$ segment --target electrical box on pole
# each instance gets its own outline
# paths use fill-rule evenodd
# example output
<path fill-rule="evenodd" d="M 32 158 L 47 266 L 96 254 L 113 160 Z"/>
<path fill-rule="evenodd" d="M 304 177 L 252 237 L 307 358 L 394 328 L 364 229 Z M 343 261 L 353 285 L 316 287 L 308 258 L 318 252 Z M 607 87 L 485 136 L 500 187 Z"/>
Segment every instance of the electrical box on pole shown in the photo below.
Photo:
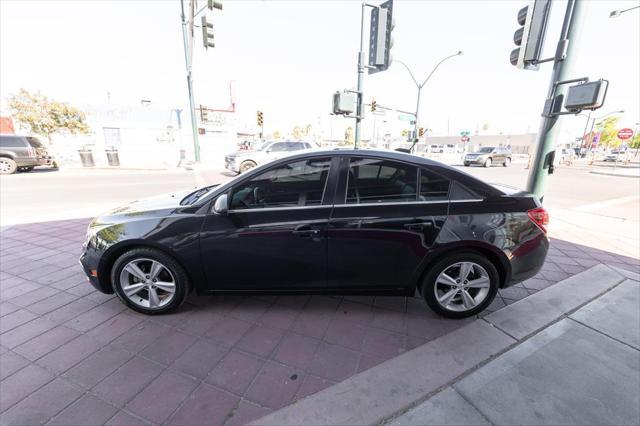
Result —
<path fill-rule="evenodd" d="M 564 107 L 569 111 L 578 113 L 583 110 L 594 110 L 599 108 L 603 105 L 608 86 L 608 80 L 599 80 L 592 82 L 588 82 L 574 86 L 568 88 Z"/>
<path fill-rule="evenodd" d="M 533 70 L 537 70 L 543 46 L 551 4 L 551 0 L 530 0 L 529 5 L 524 7 L 518 12 L 517 21 L 520 26 L 514 33 L 513 41 L 518 47 L 511 52 L 510 58 L 511 64 L 521 69 Z"/>
<path fill-rule="evenodd" d="M 203 39 L 203 43 L 204 47 L 208 49 L 210 47 L 215 47 L 214 40 L 213 28 L 213 24 L 207 21 L 206 17 L 204 14 L 201 18 L 201 23 Z"/>
<path fill-rule="evenodd" d="M 393 11 L 393 0 L 389 0 L 376 7 L 371 10 L 371 21 L 369 37 L 369 74 L 387 70 L 392 61 L 391 50 L 393 44 L 393 39 L 392 32 L 394 28 Z"/>
<path fill-rule="evenodd" d="M 357 94 L 353 92 L 342 91 L 344 92 L 335 92 L 333 96 L 333 109 L 332 107 L 333 114 L 340 115 L 348 115 L 352 114 L 356 111 L 357 101 Z"/>
<path fill-rule="evenodd" d="M 207 5 L 208 9 L 213 10 L 214 8 L 220 10 L 224 9 L 221 1 L 213 0 L 208 0 Z"/>

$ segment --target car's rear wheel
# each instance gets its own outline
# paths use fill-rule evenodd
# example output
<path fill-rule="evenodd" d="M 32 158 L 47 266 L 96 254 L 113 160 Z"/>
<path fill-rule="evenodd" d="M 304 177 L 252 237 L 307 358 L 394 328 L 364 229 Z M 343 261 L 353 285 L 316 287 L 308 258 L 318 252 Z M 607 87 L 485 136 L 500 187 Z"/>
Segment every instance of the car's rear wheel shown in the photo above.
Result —
<path fill-rule="evenodd" d="M 249 160 L 242 162 L 239 169 L 241 174 L 242 173 L 243 173 L 255 167 L 256 167 L 257 164 L 253 161 Z"/>
<path fill-rule="evenodd" d="M 114 290 L 120 299 L 129 307 L 144 314 L 156 314 L 165 313 L 177 308 L 185 301 L 189 288 L 188 276 L 184 270 L 174 259 L 162 252 L 151 248 L 134 248 L 121 255 L 114 264 L 111 271 L 111 279 Z"/>
<path fill-rule="evenodd" d="M 5 157 L 0 157 L 0 174 L 12 174 L 16 172 L 17 168 L 17 164 L 13 159 Z"/>
<path fill-rule="evenodd" d="M 442 316 L 458 319 L 476 315 L 487 307 L 493 300 L 498 290 L 499 282 L 499 274 L 493 263 L 479 253 L 473 252 L 468 252 L 446 256 L 431 267 L 423 282 L 422 294 L 430 308 Z"/>
<path fill-rule="evenodd" d="M 487 158 L 485 162 L 484 163 L 484 167 L 486 167 L 487 168 L 492 166 L 492 160 L 491 158 Z"/>
<path fill-rule="evenodd" d="M 504 161 L 503 166 L 506 167 L 510 166 L 511 160 L 512 159 L 507 157 Z"/>

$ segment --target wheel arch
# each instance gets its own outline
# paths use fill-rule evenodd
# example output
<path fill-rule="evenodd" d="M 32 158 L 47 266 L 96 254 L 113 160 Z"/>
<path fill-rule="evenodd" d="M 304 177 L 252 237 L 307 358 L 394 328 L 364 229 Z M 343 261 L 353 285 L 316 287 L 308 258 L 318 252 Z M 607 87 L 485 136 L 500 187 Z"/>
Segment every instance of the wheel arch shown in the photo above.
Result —
<path fill-rule="evenodd" d="M 113 294 L 113 284 L 111 281 L 111 270 L 115 262 L 121 255 L 130 250 L 138 248 L 148 248 L 157 250 L 172 258 L 180 265 L 187 276 L 192 289 L 194 285 L 194 277 L 191 271 L 187 268 L 184 260 L 175 252 L 160 244 L 145 240 L 127 240 L 115 244 L 105 251 L 101 257 L 98 267 L 98 278 L 102 287 L 110 290 Z"/>
<path fill-rule="evenodd" d="M 511 268 L 510 263 L 506 255 L 500 250 L 492 246 L 480 243 L 469 245 L 469 242 L 450 244 L 437 250 L 426 257 L 413 281 L 413 290 L 420 292 L 421 284 L 432 266 L 441 259 L 451 254 L 465 252 L 474 252 L 482 255 L 488 259 L 497 269 L 500 277 L 499 288 L 504 288 L 506 283 L 511 279 Z"/>

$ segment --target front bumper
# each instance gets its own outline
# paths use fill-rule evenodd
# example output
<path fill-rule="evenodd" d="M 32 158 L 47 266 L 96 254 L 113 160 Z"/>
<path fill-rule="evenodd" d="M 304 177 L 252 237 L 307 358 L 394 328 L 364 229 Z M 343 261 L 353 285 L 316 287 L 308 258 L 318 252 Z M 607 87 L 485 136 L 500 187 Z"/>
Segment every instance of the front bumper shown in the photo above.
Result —
<path fill-rule="evenodd" d="M 484 164 L 487 158 L 488 157 L 465 157 L 464 159 L 464 163 L 471 164 Z"/>
<path fill-rule="evenodd" d="M 92 248 L 85 246 L 84 250 L 79 259 L 79 262 L 90 284 L 97 290 L 103 293 L 109 294 L 113 294 L 113 289 L 104 283 L 110 280 L 100 280 L 97 274 L 100 259 L 96 252 Z"/>
<path fill-rule="evenodd" d="M 234 160 L 236 159 L 229 158 L 225 158 L 225 167 L 226 169 L 236 173 L 240 172 L 236 161 Z"/>

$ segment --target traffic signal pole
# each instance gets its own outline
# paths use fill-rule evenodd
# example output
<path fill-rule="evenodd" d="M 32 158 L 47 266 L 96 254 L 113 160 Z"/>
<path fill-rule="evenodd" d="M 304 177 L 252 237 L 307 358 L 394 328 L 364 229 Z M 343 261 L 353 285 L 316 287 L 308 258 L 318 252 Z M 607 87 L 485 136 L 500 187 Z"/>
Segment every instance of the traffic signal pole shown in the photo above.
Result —
<path fill-rule="evenodd" d="M 181 10 L 181 18 L 183 38 L 183 42 L 187 79 L 190 113 L 192 132 L 194 151 L 194 158 L 196 163 L 200 163 L 200 151 L 197 127 L 197 122 L 193 92 L 192 70 L 191 61 L 191 51 L 189 43 L 189 38 L 187 26 L 187 21 L 184 8 L 184 0 L 180 0 Z M 191 8 L 193 8 L 193 4 L 192 2 Z M 193 16 L 193 9 L 191 14 Z"/>
<path fill-rule="evenodd" d="M 539 131 L 536 140 L 536 150 L 534 158 L 529 174 L 526 189 L 538 196 L 542 201 L 548 182 L 548 175 L 552 173 L 556 141 L 561 138 L 561 123 L 558 116 L 553 112 L 562 107 L 562 98 L 557 96 L 564 94 L 565 90 L 559 82 L 569 80 L 575 58 L 575 52 L 583 19 L 584 0 L 568 0 L 563 23 L 554 59 L 551 79 L 548 94 L 546 99 Z"/>
<path fill-rule="evenodd" d="M 357 97 L 355 131 L 354 148 L 357 148 L 361 141 L 361 124 L 364 112 L 363 107 L 363 85 L 365 68 L 364 63 L 365 62 L 364 55 L 364 34 L 365 30 L 364 25 L 364 20 L 366 3 L 362 3 L 361 10 L 361 21 L 360 46 L 358 55 L 357 74 Z"/>

